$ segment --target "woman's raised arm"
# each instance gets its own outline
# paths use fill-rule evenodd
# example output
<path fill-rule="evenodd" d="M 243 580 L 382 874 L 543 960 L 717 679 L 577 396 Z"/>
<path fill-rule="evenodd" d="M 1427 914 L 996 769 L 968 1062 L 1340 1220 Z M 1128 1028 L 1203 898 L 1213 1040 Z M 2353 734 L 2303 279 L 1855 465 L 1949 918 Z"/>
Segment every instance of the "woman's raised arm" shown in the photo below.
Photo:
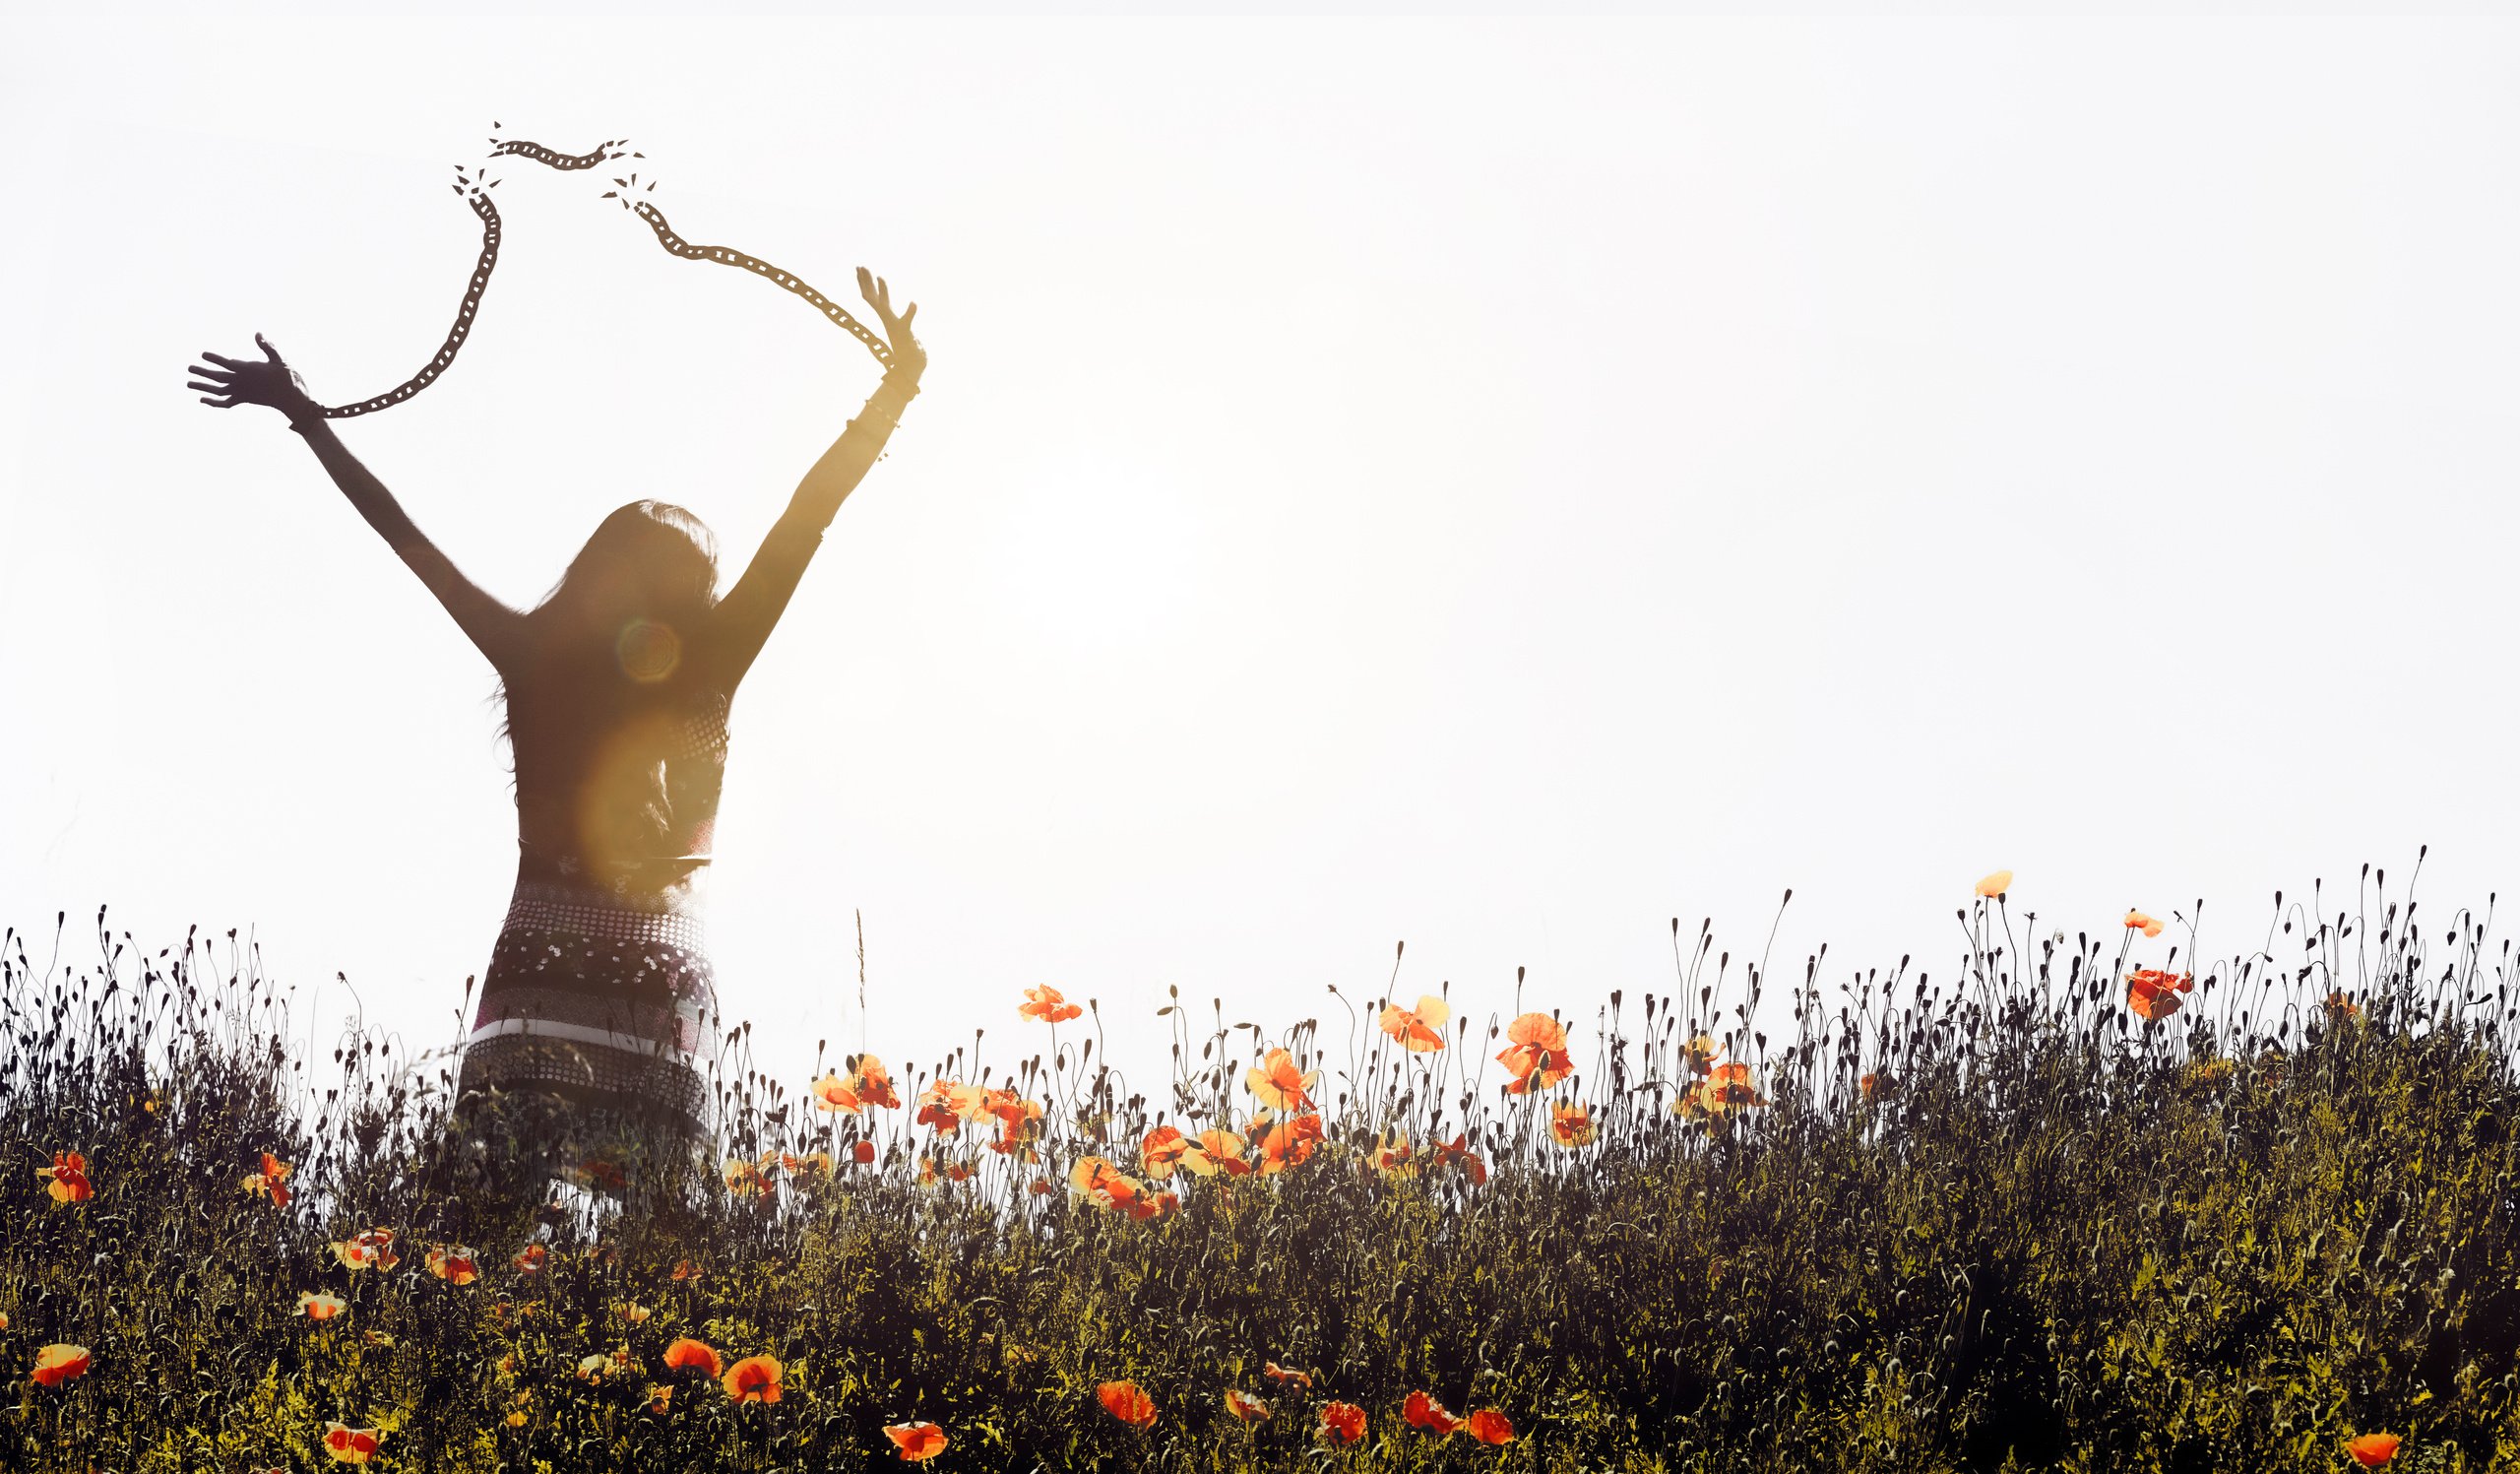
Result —
<path fill-rule="evenodd" d="M 220 409 L 258 403 L 281 411 L 313 450 L 344 494 L 438 600 L 494 667 L 506 673 L 521 644 L 523 616 L 474 585 L 416 528 L 388 489 L 344 445 L 294 372 L 260 334 L 255 335 L 266 360 L 232 359 L 207 352 L 191 369 L 190 389 L 209 391 L 201 401 Z"/>
<path fill-rule="evenodd" d="M 914 302 L 897 316 L 891 308 L 888 285 L 860 268 L 857 274 L 861 291 L 881 321 L 891 348 L 890 368 L 860 414 L 807 473 L 743 574 L 717 607 L 713 643 L 721 676 L 729 691 L 749 668 L 781 616 L 835 513 L 881 453 L 905 406 L 916 393 L 927 355 L 911 329 L 917 304 Z"/>

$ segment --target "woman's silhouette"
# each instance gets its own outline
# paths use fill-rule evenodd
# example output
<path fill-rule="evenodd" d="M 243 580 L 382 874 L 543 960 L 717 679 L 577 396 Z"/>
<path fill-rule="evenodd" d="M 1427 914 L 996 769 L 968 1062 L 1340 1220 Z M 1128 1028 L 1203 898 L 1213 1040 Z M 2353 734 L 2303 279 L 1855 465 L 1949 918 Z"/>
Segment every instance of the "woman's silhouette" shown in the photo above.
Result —
<path fill-rule="evenodd" d="M 890 368 L 864 408 L 807 474 L 741 578 L 720 599 L 714 537 L 683 508 L 650 499 L 629 503 L 606 516 L 539 606 L 521 612 L 484 594 L 415 528 L 391 494 L 344 446 L 294 372 L 259 334 L 263 362 L 205 353 L 189 386 L 218 408 L 259 403 L 282 411 L 358 511 L 436 597 L 499 673 L 513 749 L 520 856 L 516 886 L 465 1050 L 459 1093 L 514 1092 L 565 1102 L 565 1122 L 631 1120 L 697 1134 L 709 1120 L 703 1072 L 716 1054 L 715 984 L 702 937 L 702 897 L 726 751 L 729 701 L 785 608 L 836 510 L 872 465 L 916 388 L 927 357 L 912 332 L 915 303 L 895 315 L 886 285 L 860 268 L 857 280 L 891 343 Z"/>

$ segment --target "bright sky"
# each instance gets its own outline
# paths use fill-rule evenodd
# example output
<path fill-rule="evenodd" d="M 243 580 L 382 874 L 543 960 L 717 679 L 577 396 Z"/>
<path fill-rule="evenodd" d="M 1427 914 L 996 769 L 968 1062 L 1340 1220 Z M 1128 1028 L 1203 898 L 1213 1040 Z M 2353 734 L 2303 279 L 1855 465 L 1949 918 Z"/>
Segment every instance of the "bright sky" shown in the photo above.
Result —
<path fill-rule="evenodd" d="M 0 32 L 0 133 L 12 141 L 10 228 L 0 232 L 0 920 L 41 933 L 105 902 L 148 949 L 237 926 L 292 980 L 434 1046 L 489 953 L 514 875 L 514 821 L 487 668 L 271 413 L 198 406 L 183 366 L 267 333 L 329 403 L 364 398 L 414 372 L 445 332 L 478 242 L 449 165 L 480 159 L 489 125 L 569 151 L 627 136 L 682 234 L 754 252 L 842 296 L 862 262 L 916 301 L 934 365 L 890 453 L 851 499 L 737 704 L 710 924 L 724 1003 L 791 1078 L 821 1037 L 923 1060 L 986 1025 L 995 1061 L 1040 1043 L 1013 1010 L 1028 984 L 1095 997 L 1139 1087 L 1161 1078 L 1166 986 L 1275 1028 L 1380 990 L 1402 937 L 1401 987 L 1502 1012 L 1522 964 L 1535 1001 L 1587 1019 L 1609 991 L 1668 987 L 1672 916 L 1755 955 L 1789 885 L 1777 966 L 1952 965 L 1970 884 L 2010 865 L 2016 904 L 2073 930 L 2206 900 L 2206 951 L 2253 949 L 2272 895 L 2432 852 L 2423 893 L 2444 912 L 2520 879 L 2508 688 L 2520 386 L 2520 31 L 2505 23 L 466 21 L 371 25 L 217 20 L 83 26 L 16 19 Z M 504 256 L 463 358 L 413 403 L 341 427 L 426 532 L 497 596 L 536 601 L 606 509 L 643 494 L 686 502 L 721 531 L 732 573 L 877 376 L 859 347 L 761 281 L 670 258 L 587 176 L 508 162 Z M 852 908 L 864 910 L 872 1017 L 855 1010 Z"/>

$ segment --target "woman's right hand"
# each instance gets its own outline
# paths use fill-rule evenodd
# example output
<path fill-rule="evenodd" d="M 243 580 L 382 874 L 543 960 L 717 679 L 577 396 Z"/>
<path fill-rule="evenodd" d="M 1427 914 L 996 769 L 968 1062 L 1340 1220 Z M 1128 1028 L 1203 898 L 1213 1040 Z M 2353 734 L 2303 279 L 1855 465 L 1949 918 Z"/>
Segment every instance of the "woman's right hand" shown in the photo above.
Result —
<path fill-rule="evenodd" d="M 193 377 L 187 388 L 206 392 L 200 402 L 221 409 L 256 403 L 280 410 L 293 421 L 320 412 L 295 371 L 287 365 L 260 333 L 254 338 L 266 360 L 232 359 L 205 351 L 202 361 L 188 369 Z"/>

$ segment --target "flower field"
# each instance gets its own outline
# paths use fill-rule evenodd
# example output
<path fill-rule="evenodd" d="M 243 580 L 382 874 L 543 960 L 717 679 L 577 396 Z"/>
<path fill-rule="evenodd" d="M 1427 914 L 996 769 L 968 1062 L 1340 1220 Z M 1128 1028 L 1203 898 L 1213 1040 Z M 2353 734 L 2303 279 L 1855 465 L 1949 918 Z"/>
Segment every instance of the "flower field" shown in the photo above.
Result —
<path fill-rule="evenodd" d="M 94 939 L 8 937 L 0 1042 L 0 1469 L 80 1471 L 935 1470 L 2485 1470 L 2520 1467 L 2520 1265 L 2510 954 L 2479 915 L 2428 916 L 2366 873 L 2352 899 L 2279 897 L 2261 944 L 2207 964 L 2193 958 L 2194 915 L 2039 919 L 2001 871 L 1968 890 L 1954 971 L 1846 969 L 1816 957 L 1779 976 L 1672 924 L 1672 972 L 1652 991 L 1522 997 L 1510 1015 L 1470 1018 L 1395 983 L 1278 1029 L 1173 999 L 1170 1066 L 1142 1076 L 1105 1057 L 1094 1001 L 1017 986 L 980 1041 L 921 1069 L 835 1055 L 810 1079 L 767 1080 L 729 1034 L 710 1150 L 569 1160 L 562 1188 L 532 1165 L 536 1106 L 520 1100 L 451 1118 L 444 1069 L 356 1028 L 313 1045 L 232 935 L 148 950 L 98 918 Z"/>

